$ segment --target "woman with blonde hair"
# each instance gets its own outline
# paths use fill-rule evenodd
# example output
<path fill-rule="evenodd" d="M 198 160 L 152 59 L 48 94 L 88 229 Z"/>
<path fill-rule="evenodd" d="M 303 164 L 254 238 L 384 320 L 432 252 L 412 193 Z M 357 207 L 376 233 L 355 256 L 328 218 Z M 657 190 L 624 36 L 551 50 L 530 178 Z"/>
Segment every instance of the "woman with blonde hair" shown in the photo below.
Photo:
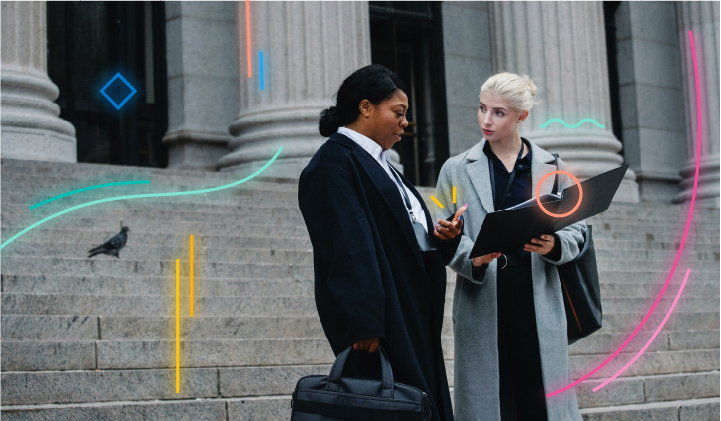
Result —
<path fill-rule="evenodd" d="M 530 114 L 537 88 L 528 76 L 505 72 L 491 76 L 481 87 L 478 120 L 483 137 L 474 147 L 446 161 L 441 170 L 435 196 L 450 207 L 439 212 L 437 218 L 456 210 L 451 195 L 454 186 L 462 202 L 468 202 L 461 242 L 449 265 L 457 274 L 452 315 L 454 334 L 454 409 L 456 420 L 543 420 L 560 421 L 581 419 L 574 388 L 546 399 L 546 395 L 571 382 L 565 314 L 560 281 L 556 266 L 574 260 L 583 244 L 586 226 L 584 220 L 553 233 L 542 235 L 509 254 L 493 253 L 469 260 L 469 255 L 487 213 L 517 205 L 533 197 L 539 180 L 550 171 L 567 169 L 565 163 L 559 159 L 557 167 L 553 156 L 530 140 L 519 135 L 518 128 Z M 551 193 L 554 181 L 552 176 L 543 181 L 539 194 Z M 569 177 L 559 176 L 558 192 L 573 184 Z"/>

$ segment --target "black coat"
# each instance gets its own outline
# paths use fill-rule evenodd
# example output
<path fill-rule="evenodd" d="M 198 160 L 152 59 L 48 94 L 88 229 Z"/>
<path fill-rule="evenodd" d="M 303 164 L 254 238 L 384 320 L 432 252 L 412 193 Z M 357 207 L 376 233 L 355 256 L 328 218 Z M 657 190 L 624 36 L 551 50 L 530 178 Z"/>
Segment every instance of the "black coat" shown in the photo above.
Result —
<path fill-rule="evenodd" d="M 435 241 L 439 251 L 420 252 L 406 207 L 395 183 L 373 157 L 347 136 L 335 133 L 318 150 L 302 173 L 299 182 L 299 204 L 311 238 L 314 254 L 316 305 L 324 332 L 335 355 L 357 341 L 378 337 L 388 354 L 396 382 L 415 386 L 429 394 L 435 408 L 433 420 L 454 420 L 441 345 L 441 330 L 443 322 L 446 286 L 446 265 L 454 254 L 461 236 L 451 241 Z M 350 353 L 355 356 L 355 373 L 379 373 L 377 353 L 369 355 L 362 351 Z M 406 178 L 402 177 L 403 182 L 422 204 L 431 237 L 434 224 L 420 195 Z"/>

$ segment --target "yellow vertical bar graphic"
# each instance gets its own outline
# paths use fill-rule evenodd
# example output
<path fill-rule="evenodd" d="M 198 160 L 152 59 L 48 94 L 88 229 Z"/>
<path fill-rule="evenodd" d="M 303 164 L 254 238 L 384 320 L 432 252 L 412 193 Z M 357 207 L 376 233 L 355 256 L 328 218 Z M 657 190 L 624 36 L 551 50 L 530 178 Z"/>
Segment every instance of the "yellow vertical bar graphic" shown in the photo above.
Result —
<path fill-rule="evenodd" d="M 180 320 L 179 315 L 180 311 L 179 298 L 180 291 L 179 270 L 179 259 L 176 259 L 176 393 L 179 393 L 179 358 L 180 354 L 179 349 L 179 334 Z"/>
<path fill-rule="evenodd" d="M 190 316 L 194 318 L 193 307 L 193 235 L 190 235 Z"/>
<path fill-rule="evenodd" d="M 455 205 L 456 202 L 456 188 L 454 185 L 452 192 L 452 200 Z"/>

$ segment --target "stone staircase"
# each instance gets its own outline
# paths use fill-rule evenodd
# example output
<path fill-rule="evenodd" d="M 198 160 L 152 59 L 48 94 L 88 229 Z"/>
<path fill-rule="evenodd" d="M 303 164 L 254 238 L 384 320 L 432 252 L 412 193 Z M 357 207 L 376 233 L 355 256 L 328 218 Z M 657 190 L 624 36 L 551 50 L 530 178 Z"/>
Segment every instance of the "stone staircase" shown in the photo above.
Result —
<path fill-rule="evenodd" d="M 115 201 L 79 209 L 38 226 L 2 250 L 2 301 L 1 318 L 2 418 L 9 420 L 289 420 L 291 392 L 300 376 L 327 373 L 334 359 L 318 321 L 313 296 L 312 248 L 297 203 L 297 182 L 259 177 L 232 188 L 200 195 Z M 697 208 L 681 262 L 660 304 L 644 328 L 612 363 L 576 387 L 585 420 L 719 420 L 719 211 Z M 602 282 L 604 329 L 570 347 L 573 374 L 578 378 L 606 359 L 634 330 L 655 300 L 676 256 L 689 205 L 615 204 L 607 212 L 592 219 Z M 2 241 L 50 214 L 95 199 L 130 194 L 202 189 L 230 183 L 246 176 L 91 164 L 66 164 L 5 159 L 1 169 Z M 628 362 L 655 331 L 672 302 L 688 267 L 692 273 L 674 312 L 649 348 L 623 375 L 595 394 L 591 389 Z M 121 221 L 130 228 L 128 243 L 117 259 L 102 255 L 87 260 L 87 251 L 119 231 Z M 180 382 L 180 394 L 175 391 L 175 259 L 181 259 Z M 450 315 L 455 280 L 449 270 L 444 345 L 449 383 L 453 385 L 453 342 Z M 72 195 L 30 210 L 30 206 L 50 197 L 87 186 L 125 180 L 150 180 L 152 184 L 110 187 Z M 194 236 L 194 317 L 189 317 L 189 237 Z M 433 189 L 421 189 L 430 206 Z"/>

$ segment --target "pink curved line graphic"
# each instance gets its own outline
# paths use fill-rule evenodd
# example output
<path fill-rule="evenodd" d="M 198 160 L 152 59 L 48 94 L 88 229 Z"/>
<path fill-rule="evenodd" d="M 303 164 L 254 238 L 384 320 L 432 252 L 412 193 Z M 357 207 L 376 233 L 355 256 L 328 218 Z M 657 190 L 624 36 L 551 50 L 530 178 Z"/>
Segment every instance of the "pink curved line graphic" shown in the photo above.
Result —
<path fill-rule="evenodd" d="M 697 113 L 698 121 L 696 158 L 695 173 L 692 196 L 688 215 L 684 232 L 680 246 L 672 267 L 668 277 L 656 300 L 639 325 L 624 343 L 602 363 L 585 375 L 568 385 L 546 395 L 546 397 L 551 397 L 572 388 L 598 371 L 616 357 L 630 342 L 637 334 L 655 309 L 664 293 L 675 271 L 684 247 L 687 237 L 693 212 L 696 197 L 699 174 L 701 142 L 701 128 L 700 97 L 699 80 L 694 42 L 692 32 L 688 30 L 692 51 L 695 75 L 697 103 Z"/>
<path fill-rule="evenodd" d="M 593 389 L 594 393 L 612 381 L 632 365 L 635 361 L 647 348 L 655 338 L 665 324 L 672 312 L 680 297 L 685 285 L 690 272 L 690 267 L 687 271 L 683 281 L 673 303 L 661 323 L 652 336 L 635 356 L 621 369 L 608 379 Z"/>

